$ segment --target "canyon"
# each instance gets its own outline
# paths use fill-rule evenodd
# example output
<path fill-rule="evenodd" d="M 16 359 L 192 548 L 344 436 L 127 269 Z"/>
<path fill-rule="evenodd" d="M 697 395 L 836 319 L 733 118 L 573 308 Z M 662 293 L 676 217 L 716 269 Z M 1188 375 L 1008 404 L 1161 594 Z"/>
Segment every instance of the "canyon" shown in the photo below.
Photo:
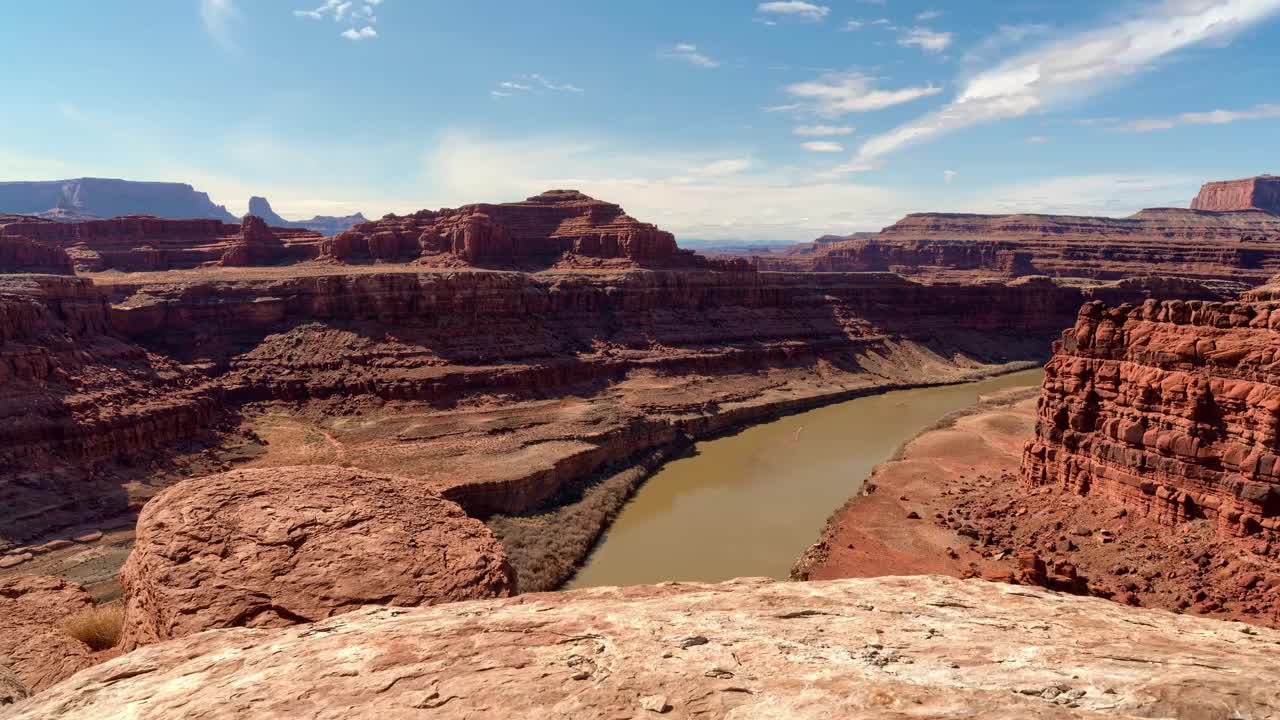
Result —
<path fill-rule="evenodd" d="M 1061 514 L 1033 516 L 1047 524 L 1120 511 L 1155 543 L 1169 529 L 1214 530 L 1197 551 L 1221 540 L 1266 562 L 1277 526 L 1274 348 L 1271 317 L 1280 318 L 1280 293 L 1262 277 L 1280 263 L 1268 240 L 1280 221 L 1260 210 L 1148 211 L 1131 220 L 913 216 L 873 238 L 826 241 L 789 271 L 772 271 L 741 257 L 706 257 L 679 247 L 673 235 L 574 190 L 552 190 L 520 202 L 467 205 L 360 223 L 331 237 L 249 216 L 240 223 L 134 217 L 67 223 L 22 216 L 0 218 L 0 534 L 0 580 L 60 592 L 62 577 L 94 578 L 68 608 L 123 600 L 125 666 L 150 667 L 137 692 L 162 692 L 163 665 L 273 642 L 298 642 L 296 657 L 326 657 L 318 626 L 365 632 L 365 604 L 418 605 L 465 601 L 409 615 L 431 626 L 467 606 L 490 618 L 544 601 L 547 614 L 634 598 L 634 623 L 719 598 L 759 610 L 755 638 L 791 636 L 774 621 L 824 617 L 852 594 L 939 593 L 969 604 L 1013 602 L 1005 621 L 1027 624 L 1056 602 L 1072 604 L 1084 624 L 1129 612 L 1100 601 L 934 578 L 820 585 L 664 586 L 539 598 L 568 581 L 635 488 L 656 468 L 703 440 L 790 413 L 888 390 L 976 380 L 1049 363 L 1034 428 L 1027 399 L 1000 454 L 1013 468 L 975 480 L 956 465 L 935 471 L 937 495 L 915 511 L 953 545 L 926 548 L 920 573 L 981 576 L 1164 607 L 1156 596 L 1097 581 L 1096 559 L 1040 558 L 1053 530 L 1011 525 L 1021 495 Z M 33 699 L 92 714 L 96 672 L 111 685 L 111 662 L 49 691 L 65 675 L 108 658 L 83 650 L 62 664 L 0 648 Z M 1264 572 L 1242 592 L 1200 609 L 1272 625 L 1272 578 Z M 984 687 L 952 709 L 997 695 L 1048 713 L 1137 707 L 1112 697 L 1050 704 L 1009 687 Z M 835 578 L 850 570 L 838 557 L 857 543 L 833 530 L 801 574 Z M 1255 571 L 1211 561 L 1197 577 L 1214 588 Z M 366 641 L 370 649 L 402 645 L 394 610 Z M 682 708 L 713 691 L 695 682 L 671 707 Z M 846 265 L 823 266 L 848 243 L 861 244 Z M 1186 653 L 1169 635 L 1155 639 L 1174 659 Z M 768 615 L 778 605 L 802 607 L 793 619 Z M 1194 677 L 1176 690 L 1200 698 Z M 47 629 L 66 612 L 30 621 Z M 973 680 L 939 684 L 943 696 Z"/>
<path fill-rule="evenodd" d="M 845 238 L 830 236 L 783 254 L 752 257 L 758 268 L 781 271 L 892 271 L 910 275 L 962 281 L 966 278 L 1040 276 L 1110 280 L 1147 275 L 1162 275 L 1208 280 L 1239 281 L 1256 287 L 1279 273 L 1280 207 L 1276 202 L 1280 181 L 1265 177 L 1207 185 L 1190 209 L 1170 208 L 1146 209 L 1126 218 L 1019 215 L 913 214 L 875 234 L 861 233 Z"/>

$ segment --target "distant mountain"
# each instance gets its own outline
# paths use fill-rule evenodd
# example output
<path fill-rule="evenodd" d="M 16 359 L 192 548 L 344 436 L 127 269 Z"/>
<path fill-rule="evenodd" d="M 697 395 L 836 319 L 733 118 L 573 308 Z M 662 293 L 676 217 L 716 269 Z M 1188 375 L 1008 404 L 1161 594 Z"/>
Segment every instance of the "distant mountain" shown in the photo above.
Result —
<path fill-rule="evenodd" d="M 262 218 L 267 224 L 273 227 L 296 228 L 312 230 L 327 236 L 333 236 L 350 229 L 358 224 L 369 221 L 360 213 L 348 216 L 316 216 L 309 220 L 301 221 L 289 221 L 275 213 L 267 199 L 263 197 L 255 196 L 250 198 L 248 214 Z"/>
<path fill-rule="evenodd" d="M 210 218 L 233 223 L 239 221 L 223 206 L 214 204 L 206 193 L 198 192 L 189 184 L 160 182 L 140 182 L 115 179 L 82 178 L 69 180 L 0 182 L 0 213 L 37 215 L 60 221 L 115 217 L 129 215 L 149 215 L 173 219 Z"/>

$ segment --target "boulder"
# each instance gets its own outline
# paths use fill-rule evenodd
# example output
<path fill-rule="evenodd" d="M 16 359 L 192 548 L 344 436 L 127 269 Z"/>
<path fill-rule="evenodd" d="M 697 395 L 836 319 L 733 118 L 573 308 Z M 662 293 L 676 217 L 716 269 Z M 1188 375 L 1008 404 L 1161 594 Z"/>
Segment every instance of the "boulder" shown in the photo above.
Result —
<path fill-rule="evenodd" d="M 367 605 L 415 606 L 509 595 L 514 581 L 503 549 L 482 523 L 467 516 L 459 506 L 426 489 L 421 482 L 337 467 L 320 466 L 236 471 L 179 483 L 147 503 L 139 519 L 136 544 L 120 575 L 127 607 L 122 645 L 126 649 L 220 627 L 276 627 L 317 621 Z"/>
<path fill-rule="evenodd" d="M 721 585 L 668 584 L 650 587 L 596 589 L 412 609 L 370 608 L 302 628 L 219 630 L 144 648 L 89 670 L 19 705 L 13 720 L 196 717 L 203 718 L 538 718 L 667 717 L 678 718 L 1001 718 L 1266 717 L 1280 704 L 1280 666 L 1275 661 L 1276 631 L 1144 610 L 1027 587 L 922 576 L 801 583 L 743 580 Z"/>

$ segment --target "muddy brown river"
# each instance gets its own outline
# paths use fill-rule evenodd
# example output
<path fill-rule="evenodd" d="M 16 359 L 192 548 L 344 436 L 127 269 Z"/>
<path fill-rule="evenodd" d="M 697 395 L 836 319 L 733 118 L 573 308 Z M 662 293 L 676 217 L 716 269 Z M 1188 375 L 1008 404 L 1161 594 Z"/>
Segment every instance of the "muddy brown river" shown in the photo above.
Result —
<path fill-rule="evenodd" d="M 1043 371 L 1037 368 L 975 383 L 898 391 L 859 398 L 754 426 L 732 435 L 697 443 L 693 454 L 666 464 L 641 487 L 567 588 L 645 584 L 667 581 L 718 581 L 747 576 L 786 578 L 795 560 L 818 537 L 827 518 L 857 491 L 874 466 L 887 460 L 900 445 L 950 413 L 974 404 L 982 394 L 1041 383 Z"/>

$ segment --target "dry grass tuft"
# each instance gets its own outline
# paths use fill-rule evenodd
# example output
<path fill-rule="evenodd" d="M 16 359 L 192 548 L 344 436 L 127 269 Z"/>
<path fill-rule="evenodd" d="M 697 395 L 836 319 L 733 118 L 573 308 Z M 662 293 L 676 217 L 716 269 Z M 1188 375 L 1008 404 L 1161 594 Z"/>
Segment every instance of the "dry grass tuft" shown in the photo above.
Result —
<path fill-rule="evenodd" d="M 89 646 L 94 652 L 114 648 L 120 642 L 124 617 L 123 605 L 113 604 L 89 609 L 68 617 L 61 625 L 64 632 Z"/>

